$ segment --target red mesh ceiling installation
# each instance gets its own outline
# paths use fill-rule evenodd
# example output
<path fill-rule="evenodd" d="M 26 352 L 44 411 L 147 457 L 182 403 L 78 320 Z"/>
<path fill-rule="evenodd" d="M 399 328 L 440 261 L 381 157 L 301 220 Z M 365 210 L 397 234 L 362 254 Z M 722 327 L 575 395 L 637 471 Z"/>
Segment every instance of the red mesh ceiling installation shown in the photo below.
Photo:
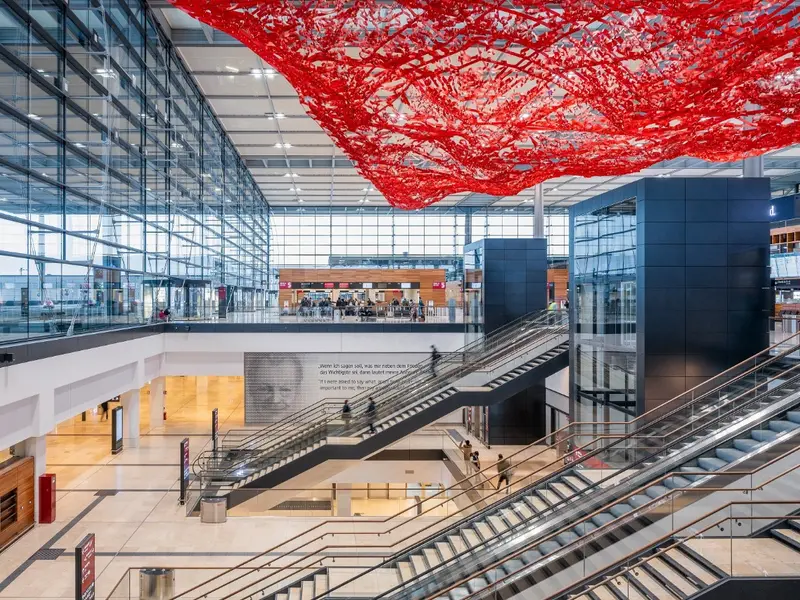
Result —
<path fill-rule="evenodd" d="M 798 17 L 800 10 L 791 0 L 562 0 L 556 3 L 539 0 L 329 0 L 173 0 L 175 5 L 207 24 L 241 40 L 294 85 L 309 115 L 315 119 L 391 204 L 408 209 L 429 205 L 452 193 L 467 191 L 509 196 L 547 179 L 563 175 L 592 176 L 630 173 L 667 158 L 690 156 L 715 161 L 736 160 L 800 141 L 800 65 Z"/>

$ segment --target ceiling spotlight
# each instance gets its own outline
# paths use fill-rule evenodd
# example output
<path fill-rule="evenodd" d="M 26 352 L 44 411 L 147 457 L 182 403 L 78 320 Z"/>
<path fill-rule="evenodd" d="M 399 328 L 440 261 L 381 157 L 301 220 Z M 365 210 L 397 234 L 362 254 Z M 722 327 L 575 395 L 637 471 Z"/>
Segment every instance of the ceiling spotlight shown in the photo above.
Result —
<path fill-rule="evenodd" d="M 224 68 L 228 71 L 234 73 L 239 73 L 239 69 L 238 68 L 226 65 Z"/>
<path fill-rule="evenodd" d="M 558 189 L 557 187 L 550 190 L 549 193 L 558 193 L 559 191 L 559 187 Z"/>
<path fill-rule="evenodd" d="M 39 121 L 43 118 L 38 115 L 34 113 L 30 113 L 26 116 L 32 120 L 37 121 Z"/>
<path fill-rule="evenodd" d="M 283 177 L 287 178 L 288 177 L 292 177 L 292 178 L 300 176 L 296 173 L 290 172 L 287 173 L 285 173 Z"/>
<path fill-rule="evenodd" d="M 293 186 L 294 187 L 290 187 L 289 190 L 291 192 L 297 192 L 302 191 L 302 188 Z"/>
<path fill-rule="evenodd" d="M 279 120 L 287 118 L 285 117 L 287 116 L 283 113 L 279 112 L 275 113 L 265 113 L 265 116 L 266 114 L 268 120 Z"/>
<path fill-rule="evenodd" d="M 250 69 L 250 74 L 254 77 L 258 78 L 265 77 L 271 79 L 275 77 L 276 73 L 275 69 L 267 68 L 262 69 L 256 68 Z"/>
<path fill-rule="evenodd" d="M 372 187 L 366 187 L 361 189 L 362 192 L 366 192 L 368 193 L 374 191 Z"/>
<path fill-rule="evenodd" d="M 274 147 L 281 149 L 279 148 L 288 149 L 292 147 L 293 146 L 289 143 L 285 143 L 277 142 Z"/>
<path fill-rule="evenodd" d="M 298 198 L 298 203 L 304 203 L 304 200 L 302 198 Z"/>

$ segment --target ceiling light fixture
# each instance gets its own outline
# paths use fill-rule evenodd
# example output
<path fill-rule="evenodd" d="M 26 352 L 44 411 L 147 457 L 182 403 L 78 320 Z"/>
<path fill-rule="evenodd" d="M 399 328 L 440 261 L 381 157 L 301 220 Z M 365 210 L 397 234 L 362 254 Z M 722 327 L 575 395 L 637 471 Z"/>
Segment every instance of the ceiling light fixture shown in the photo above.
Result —
<path fill-rule="evenodd" d="M 116 74 L 113 69 L 97 68 L 93 72 L 103 78 L 116 78 Z"/>
<path fill-rule="evenodd" d="M 274 78 L 276 74 L 276 70 L 269 68 L 260 69 L 258 68 L 252 68 L 249 73 L 254 77 L 258 78 L 262 77 L 266 77 L 270 79 Z"/>
<path fill-rule="evenodd" d="M 292 187 L 290 187 L 289 190 L 291 192 L 297 192 L 302 191 L 302 188 L 294 186 Z"/>
<path fill-rule="evenodd" d="M 240 71 L 238 68 L 231 66 L 226 65 L 224 68 L 228 71 L 234 73 L 239 73 Z"/>
<path fill-rule="evenodd" d="M 266 114 L 268 120 L 279 120 L 287 118 L 285 117 L 287 116 L 283 113 L 279 112 L 275 113 L 265 113 L 265 116 Z"/>
<path fill-rule="evenodd" d="M 274 147 L 281 149 L 279 148 L 288 149 L 292 147 L 293 146 L 289 143 L 285 143 L 277 142 Z"/>
<path fill-rule="evenodd" d="M 40 121 L 42 118 L 42 117 L 34 113 L 30 113 L 26 116 L 32 120 L 36 121 Z"/>
<path fill-rule="evenodd" d="M 302 198 L 298 198 L 298 203 L 304 203 L 304 200 Z"/>

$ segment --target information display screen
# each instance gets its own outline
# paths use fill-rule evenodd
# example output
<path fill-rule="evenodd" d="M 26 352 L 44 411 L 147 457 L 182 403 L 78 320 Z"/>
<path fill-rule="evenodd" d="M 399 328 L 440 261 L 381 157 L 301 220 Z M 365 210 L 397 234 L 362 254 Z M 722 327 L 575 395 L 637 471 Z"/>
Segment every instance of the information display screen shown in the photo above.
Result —
<path fill-rule="evenodd" d="M 75 549 L 75 600 L 95 600 L 95 534 L 88 534 Z"/>

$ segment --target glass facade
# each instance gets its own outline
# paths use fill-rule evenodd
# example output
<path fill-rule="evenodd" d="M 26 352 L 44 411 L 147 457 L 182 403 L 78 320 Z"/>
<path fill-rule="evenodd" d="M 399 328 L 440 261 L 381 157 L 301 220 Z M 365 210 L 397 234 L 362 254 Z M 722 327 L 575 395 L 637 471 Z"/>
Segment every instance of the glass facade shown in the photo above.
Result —
<path fill-rule="evenodd" d="M 382 207 L 330 208 L 281 208 L 272 209 L 272 265 L 277 268 L 290 267 L 324 268 L 346 263 L 350 266 L 365 266 L 407 267 L 410 258 L 423 268 L 446 267 L 456 278 L 461 276 L 460 266 L 448 258 L 461 258 L 464 244 L 486 238 L 516 238 L 533 237 L 533 209 L 481 208 L 431 208 L 411 212 Z M 568 257 L 568 214 L 564 212 L 545 213 L 545 233 L 548 240 L 548 254 L 552 257 Z"/>
<path fill-rule="evenodd" d="M 596 211 L 574 217 L 574 259 L 571 265 L 574 304 L 572 308 L 575 353 L 573 363 L 573 398 L 593 400 L 589 404 L 575 403 L 575 409 L 594 406 L 594 402 L 633 414 L 636 407 L 636 199 L 630 199 Z M 574 415 L 574 420 L 608 420 L 597 415 Z M 612 420 L 619 420 L 619 414 L 612 414 Z"/>
<path fill-rule="evenodd" d="M 241 310 L 263 305 L 269 281 L 269 208 L 246 166 L 142 0 L 71 1 L 28 0 L 1 2 L 0 85 L 0 262 L 0 341 L 145 322 L 168 304 L 176 316 L 199 317 L 217 313 L 221 304 Z"/>

